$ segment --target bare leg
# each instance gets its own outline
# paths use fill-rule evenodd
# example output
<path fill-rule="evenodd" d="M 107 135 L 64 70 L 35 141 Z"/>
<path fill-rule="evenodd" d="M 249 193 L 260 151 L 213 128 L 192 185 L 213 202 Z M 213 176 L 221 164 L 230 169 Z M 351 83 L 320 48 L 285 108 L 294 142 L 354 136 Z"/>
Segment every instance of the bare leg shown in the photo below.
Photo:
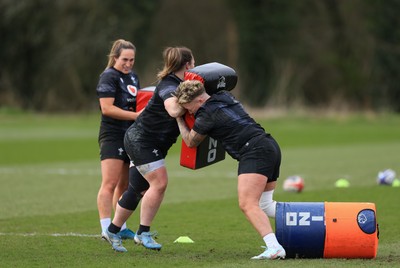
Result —
<path fill-rule="evenodd" d="M 123 208 L 122 208 L 117 202 L 115 215 L 112 221 L 113 224 L 119 227 L 120 227 L 126 222 L 133 212 L 134 211 L 130 210 Z"/>
<path fill-rule="evenodd" d="M 128 163 L 124 163 L 121 172 L 120 180 L 119 180 L 114 192 L 112 205 L 113 203 L 113 209 L 116 210 L 116 206 L 118 201 L 124 192 L 128 189 L 129 181 L 129 165 Z"/>
<path fill-rule="evenodd" d="M 239 175 L 238 180 L 238 190 L 239 206 L 249 221 L 260 235 L 262 237 L 268 234 L 273 232 L 270 222 L 267 216 L 261 209 L 259 206 L 259 200 L 263 191 L 268 188 L 267 185 L 267 178 L 263 175 L 251 173 L 252 174 L 243 174 Z"/>
<path fill-rule="evenodd" d="M 145 175 L 146 180 L 149 182 L 150 186 L 143 198 L 141 202 L 140 225 L 151 226 L 151 224 L 156 215 L 164 197 L 168 182 L 168 177 L 166 168 L 167 167 L 163 166 L 151 172 L 150 172 Z"/>
<path fill-rule="evenodd" d="M 115 206 L 113 203 L 114 192 L 120 180 L 128 180 L 127 172 L 128 166 L 122 160 L 114 159 L 106 159 L 101 161 L 102 181 L 101 186 L 98 193 L 97 199 L 97 203 L 99 214 L 100 219 L 107 218 L 111 218 L 112 211 Z M 123 192 L 127 189 L 126 189 L 121 192 Z"/>

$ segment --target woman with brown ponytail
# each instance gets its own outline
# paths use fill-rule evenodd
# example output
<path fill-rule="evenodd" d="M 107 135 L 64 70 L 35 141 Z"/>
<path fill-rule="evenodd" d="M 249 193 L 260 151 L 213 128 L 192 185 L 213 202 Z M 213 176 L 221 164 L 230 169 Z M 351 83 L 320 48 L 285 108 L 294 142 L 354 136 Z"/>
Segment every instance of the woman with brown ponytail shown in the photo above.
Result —
<path fill-rule="evenodd" d="M 165 158 L 172 145 L 176 142 L 180 132 L 175 117 L 183 115 L 184 109 L 177 103 L 177 99 L 173 94 L 184 78 L 185 71 L 194 68 L 195 61 L 191 50 L 185 47 L 168 47 L 163 51 L 164 67 L 158 75 L 159 82 L 152 97 L 144 110 L 133 124 L 127 131 L 125 137 L 125 147 L 128 154 L 138 171 L 137 176 L 130 176 L 130 184 L 135 186 L 130 194 L 124 194 L 118 203 L 115 216 L 107 231 L 108 240 L 115 251 L 122 252 L 128 251 L 122 245 L 121 238 L 117 235 L 121 226 L 128 219 L 142 198 L 140 217 L 140 224 L 134 239 L 136 243 L 150 249 L 160 250 L 162 246 L 154 240 L 155 233 L 150 231 L 150 227 L 162 202 L 168 183 L 168 176 L 165 164 Z M 143 181 L 141 175 L 147 180 Z"/>

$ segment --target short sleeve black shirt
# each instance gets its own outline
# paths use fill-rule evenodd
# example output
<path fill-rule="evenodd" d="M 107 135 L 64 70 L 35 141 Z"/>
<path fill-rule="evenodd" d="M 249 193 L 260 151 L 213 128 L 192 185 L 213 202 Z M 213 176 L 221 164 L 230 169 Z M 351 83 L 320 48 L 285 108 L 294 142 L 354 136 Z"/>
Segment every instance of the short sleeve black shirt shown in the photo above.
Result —
<path fill-rule="evenodd" d="M 235 159 L 239 159 L 239 152 L 243 145 L 250 139 L 266 132 L 258 123 L 253 120 L 244 109 L 241 103 L 236 100 L 228 91 L 221 91 L 210 96 L 210 97 L 198 110 L 195 115 L 195 122 L 193 128 L 193 130 L 200 134 L 209 136 L 221 142 L 226 152 Z"/>
<path fill-rule="evenodd" d="M 110 67 L 103 72 L 100 76 L 99 82 L 97 86 L 97 94 L 98 98 L 114 98 L 114 105 L 124 110 L 136 111 L 136 99 L 137 91 L 140 87 L 139 79 L 137 75 L 132 72 L 125 74 L 112 67 Z M 104 139 L 119 140 L 123 139 L 126 130 L 134 121 L 119 120 L 103 115 L 102 114 L 99 139 Z"/>
<path fill-rule="evenodd" d="M 173 96 L 172 94 L 183 80 L 172 74 L 162 79 L 156 87 L 153 95 L 145 109 L 140 115 L 135 122 L 136 130 L 141 132 L 141 140 L 144 142 L 154 143 L 165 148 L 169 148 L 172 144 L 176 142 L 177 138 L 180 134 L 176 119 L 171 117 L 166 110 L 164 104 L 165 100 Z"/>

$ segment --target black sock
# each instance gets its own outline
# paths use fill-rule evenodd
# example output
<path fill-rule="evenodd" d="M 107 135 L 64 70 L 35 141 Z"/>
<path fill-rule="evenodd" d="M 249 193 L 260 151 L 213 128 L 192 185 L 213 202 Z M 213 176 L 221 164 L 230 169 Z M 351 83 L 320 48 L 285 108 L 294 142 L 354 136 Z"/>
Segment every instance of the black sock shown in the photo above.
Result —
<path fill-rule="evenodd" d="M 115 225 L 112 223 L 111 223 L 108 228 L 108 231 L 114 234 L 117 234 L 121 229 L 122 228 Z"/>
<path fill-rule="evenodd" d="M 143 232 L 149 232 L 150 230 L 150 226 L 148 226 L 140 225 L 138 230 L 137 233 L 139 235 Z"/>

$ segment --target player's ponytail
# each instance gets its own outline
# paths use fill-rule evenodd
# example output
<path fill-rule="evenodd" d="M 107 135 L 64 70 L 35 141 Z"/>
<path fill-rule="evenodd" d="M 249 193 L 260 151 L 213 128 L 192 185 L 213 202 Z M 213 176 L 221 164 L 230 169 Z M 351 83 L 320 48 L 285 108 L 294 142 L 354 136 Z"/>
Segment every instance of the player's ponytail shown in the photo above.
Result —
<path fill-rule="evenodd" d="M 191 50 L 185 47 L 167 47 L 163 52 L 164 66 L 162 70 L 158 73 L 157 78 L 160 80 L 165 77 L 171 73 L 176 72 L 182 69 L 182 68 L 186 63 L 190 63 L 193 57 Z"/>

